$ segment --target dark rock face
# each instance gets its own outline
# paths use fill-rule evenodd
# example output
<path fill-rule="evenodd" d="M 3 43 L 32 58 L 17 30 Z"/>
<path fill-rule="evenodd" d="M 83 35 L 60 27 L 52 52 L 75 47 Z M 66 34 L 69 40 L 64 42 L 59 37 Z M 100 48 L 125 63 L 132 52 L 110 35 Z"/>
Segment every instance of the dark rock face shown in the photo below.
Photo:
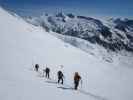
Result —
<path fill-rule="evenodd" d="M 76 18 L 74 17 L 76 16 L 71 13 L 70 13 L 66 15 L 70 18 Z"/>
<path fill-rule="evenodd" d="M 133 20 L 126 19 L 122 20 L 121 19 L 118 19 L 114 20 L 114 23 L 116 23 L 115 29 L 116 28 L 122 31 L 127 32 L 126 29 L 132 28 L 131 32 L 132 31 L 133 33 Z"/>

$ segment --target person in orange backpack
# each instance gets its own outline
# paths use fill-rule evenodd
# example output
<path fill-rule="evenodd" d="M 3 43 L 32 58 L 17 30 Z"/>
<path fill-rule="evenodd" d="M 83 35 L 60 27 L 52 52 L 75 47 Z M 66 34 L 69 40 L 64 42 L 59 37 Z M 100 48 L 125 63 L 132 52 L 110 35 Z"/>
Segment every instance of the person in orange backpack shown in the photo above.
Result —
<path fill-rule="evenodd" d="M 79 81 L 81 80 L 81 77 L 78 72 L 75 72 L 74 79 L 74 89 L 77 90 L 79 85 Z"/>

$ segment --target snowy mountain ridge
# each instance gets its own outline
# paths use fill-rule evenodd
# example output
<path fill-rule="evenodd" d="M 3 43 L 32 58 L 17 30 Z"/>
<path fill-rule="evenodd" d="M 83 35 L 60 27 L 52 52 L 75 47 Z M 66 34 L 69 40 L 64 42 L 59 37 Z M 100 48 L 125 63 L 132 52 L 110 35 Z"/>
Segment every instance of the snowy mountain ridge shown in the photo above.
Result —
<path fill-rule="evenodd" d="M 111 18 L 111 19 L 105 21 L 89 17 L 83 16 L 77 16 L 71 13 L 69 14 L 65 14 L 61 12 L 54 15 L 43 14 L 42 16 L 38 17 L 34 18 L 36 17 L 25 18 L 28 22 L 34 25 L 43 27 L 44 28 L 48 31 L 50 30 L 51 31 L 61 34 L 75 37 L 83 39 L 94 44 L 98 44 L 108 50 L 117 52 L 125 50 L 125 51 L 129 52 L 133 52 L 133 20 L 127 19 L 116 18 L 116 19 Z"/>

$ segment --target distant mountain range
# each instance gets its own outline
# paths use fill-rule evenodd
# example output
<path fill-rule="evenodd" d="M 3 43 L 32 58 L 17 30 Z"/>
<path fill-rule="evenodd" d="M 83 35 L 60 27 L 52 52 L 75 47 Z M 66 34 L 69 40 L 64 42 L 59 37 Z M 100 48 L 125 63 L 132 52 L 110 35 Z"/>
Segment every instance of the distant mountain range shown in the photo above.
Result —
<path fill-rule="evenodd" d="M 76 37 L 82 39 L 87 40 L 87 41 L 92 43 L 93 44 L 97 44 L 101 46 L 110 51 L 114 51 L 115 52 L 123 50 L 133 53 L 133 20 L 125 18 L 111 18 L 107 20 L 101 20 L 89 17 L 83 16 L 77 16 L 71 13 L 67 14 L 65 14 L 61 12 L 54 15 L 44 14 L 39 17 L 28 17 L 24 18 L 26 21 L 34 25 L 43 27 L 45 29 L 48 31 L 52 31 L 57 33 L 59 34 Z"/>

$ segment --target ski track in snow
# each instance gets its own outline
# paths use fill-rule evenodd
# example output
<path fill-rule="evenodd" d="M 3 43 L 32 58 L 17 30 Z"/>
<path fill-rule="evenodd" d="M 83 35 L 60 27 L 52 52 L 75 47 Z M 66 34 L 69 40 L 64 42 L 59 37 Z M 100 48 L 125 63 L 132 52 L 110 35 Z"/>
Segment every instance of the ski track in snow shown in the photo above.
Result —
<path fill-rule="evenodd" d="M 45 75 L 43 78 L 43 74 L 39 71 L 40 72 L 36 72 L 38 73 L 37 77 L 41 78 L 46 81 L 45 82 L 45 83 L 52 84 L 56 86 L 56 87 L 60 89 L 73 91 L 77 91 L 84 95 L 86 95 L 93 98 L 97 100 L 109 100 L 105 98 L 91 93 L 84 90 L 82 88 L 77 90 L 74 90 L 74 88 L 66 83 L 65 82 L 62 86 L 62 84 L 57 84 L 59 83 L 55 80 L 50 78 L 50 79 L 45 78 Z M 33 71 L 33 70 L 32 69 L 32 71 Z M 64 90 L 64 92 L 65 92 L 65 91 Z"/>

